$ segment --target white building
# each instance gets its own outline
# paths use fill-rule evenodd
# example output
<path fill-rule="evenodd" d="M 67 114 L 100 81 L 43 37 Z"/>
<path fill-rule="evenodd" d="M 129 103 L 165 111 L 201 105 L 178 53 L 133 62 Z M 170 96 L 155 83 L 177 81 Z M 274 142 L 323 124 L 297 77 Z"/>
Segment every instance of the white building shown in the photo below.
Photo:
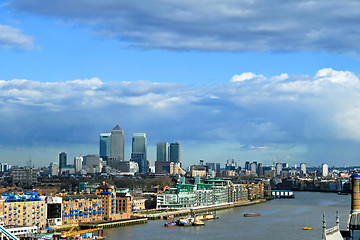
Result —
<path fill-rule="evenodd" d="M 306 163 L 301 163 L 300 166 L 301 175 L 306 175 L 307 174 Z"/>
<path fill-rule="evenodd" d="M 75 172 L 80 172 L 82 169 L 83 157 L 81 156 L 77 157 L 75 157 L 74 160 Z"/>
<path fill-rule="evenodd" d="M 328 170 L 328 164 L 324 163 L 323 165 L 322 163 L 322 177 L 327 177 L 329 173 Z"/>

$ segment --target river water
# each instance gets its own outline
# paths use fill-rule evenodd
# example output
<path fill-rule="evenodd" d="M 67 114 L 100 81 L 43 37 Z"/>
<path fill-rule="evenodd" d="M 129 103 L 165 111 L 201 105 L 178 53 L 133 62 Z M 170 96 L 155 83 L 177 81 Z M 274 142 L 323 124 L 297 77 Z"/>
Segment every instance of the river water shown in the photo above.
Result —
<path fill-rule="evenodd" d="M 186 239 L 207 240 L 245 239 L 249 239 L 304 240 L 317 240 L 321 239 L 322 227 L 322 215 L 325 214 L 328 228 L 336 225 L 336 210 L 339 210 L 340 222 L 340 228 L 345 230 L 350 210 L 350 195 L 339 195 L 335 193 L 301 192 L 295 192 L 296 196 L 295 199 L 277 199 L 260 204 L 218 211 L 217 214 L 220 218 L 216 220 L 206 221 L 205 226 L 195 227 L 174 227 L 166 228 L 162 225 L 170 220 L 160 220 L 150 221 L 146 224 L 109 229 L 104 232 L 108 240 L 115 240 L 119 239 L 136 240 L 140 239 L 153 240 L 165 240 Z M 261 213 L 261 217 L 243 217 L 243 213 Z M 308 231 L 301 230 L 304 227 L 312 227 L 312 230 Z"/>

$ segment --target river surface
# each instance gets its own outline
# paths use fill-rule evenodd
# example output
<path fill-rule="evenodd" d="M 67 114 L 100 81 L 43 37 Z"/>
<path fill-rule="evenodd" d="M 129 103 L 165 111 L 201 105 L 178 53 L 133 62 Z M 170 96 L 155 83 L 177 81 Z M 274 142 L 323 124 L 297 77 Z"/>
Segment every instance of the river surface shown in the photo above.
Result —
<path fill-rule="evenodd" d="M 351 195 L 338 195 L 334 193 L 302 192 L 295 192 L 295 199 L 277 199 L 260 204 L 218 211 L 217 214 L 220 218 L 216 220 L 206 221 L 205 226 L 197 227 L 176 227 L 164 228 L 164 224 L 170 220 L 160 220 L 150 221 L 146 224 L 107 229 L 104 233 L 108 240 L 126 239 L 129 240 L 167 240 L 184 239 L 189 240 L 193 239 L 199 240 L 204 239 L 208 240 L 245 239 L 261 240 L 265 239 L 288 240 L 317 240 L 321 239 L 322 229 L 322 214 L 326 216 L 327 227 L 335 226 L 336 222 L 336 210 L 339 210 L 340 222 L 340 228 L 345 230 L 350 210 Z M 244 217 L 243 213 L 260 213 L 261 217 Z M 312 227 L 312 230 L 308 231 L 301 230 L 304 227 Z"/>

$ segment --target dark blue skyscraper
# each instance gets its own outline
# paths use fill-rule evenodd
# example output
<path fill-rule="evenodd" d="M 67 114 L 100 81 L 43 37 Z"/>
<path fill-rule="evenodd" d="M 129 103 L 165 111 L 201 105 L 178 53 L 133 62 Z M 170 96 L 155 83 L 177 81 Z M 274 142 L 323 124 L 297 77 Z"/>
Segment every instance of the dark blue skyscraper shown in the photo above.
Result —
<path fill-rule="evenodd" d="M 177 142 L 173 143 L 170 143 L 170 161 L 173 162 L 180 162 L 180 144 Z"/>
<path fill-rule="evenodd" d="M 60 152 L 59 155 L 59 166 L 60 170 L 61 168 L 66 166 L 67 164 L 67 156 L 66 152 Z"/>
<path fill-rule="evenodd" d="M 104 158 L 110 157 L 110 153 L 111 139 L 111 133 L 100 133 L 100 138 L 99 151 L 100 157 Z"/>

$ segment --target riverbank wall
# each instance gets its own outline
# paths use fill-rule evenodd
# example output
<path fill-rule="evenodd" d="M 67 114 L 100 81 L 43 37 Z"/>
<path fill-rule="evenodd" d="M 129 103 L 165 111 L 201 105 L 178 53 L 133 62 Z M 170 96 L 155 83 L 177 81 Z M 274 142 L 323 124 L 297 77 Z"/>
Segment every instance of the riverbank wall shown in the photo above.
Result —
<path fill-rule="evenodd" d="M 99 228 L 104 228 L 102 229 L 111 228 L 125 226 L 141 224 L 143 224 L 147 223 L 148 219 L 149 218 L 135 218 L 137 219 L 132 219 L 117 221 L 106 222 L 96 223 L 87 223 L 79 224 L 80 228 L 84 229 Z"/>

